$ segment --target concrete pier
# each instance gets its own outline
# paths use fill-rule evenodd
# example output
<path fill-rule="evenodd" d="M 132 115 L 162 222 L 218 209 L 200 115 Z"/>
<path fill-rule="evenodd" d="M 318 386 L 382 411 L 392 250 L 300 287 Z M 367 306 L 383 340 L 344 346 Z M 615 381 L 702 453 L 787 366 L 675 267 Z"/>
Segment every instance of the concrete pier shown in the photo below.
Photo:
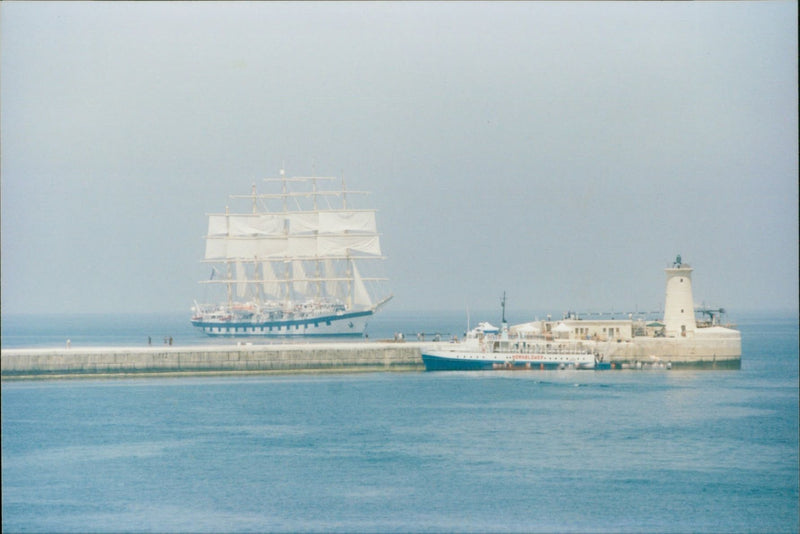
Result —
<path fill-rule="evenodd" d="M 741 340 L 737 331 L 734 335 L 714 337 L 714 336 L 695 335 L 690 338 L 655 338 L 637 337 L 630 341 L 592 344 L 596 351 L 604 356 L 604 360 L 620 364 L 636 365 L 659 362 L 668 363 L 677 368 L 737 369 L 741 369 Z"/>
<path fill-rule="evenodd" d="M 0 376 L 4 379 L 13 379 L 91 376 L 118 376 L 150 374 L 228 374 L 252 372 L 347 372 L 370 371 L 424 371 L 419 343 L 368 342 L 364 343 L 313 343 L 295 344 L 162 347 L 100 347 L 52 349 L 2 349 L 0 360 Z"/>

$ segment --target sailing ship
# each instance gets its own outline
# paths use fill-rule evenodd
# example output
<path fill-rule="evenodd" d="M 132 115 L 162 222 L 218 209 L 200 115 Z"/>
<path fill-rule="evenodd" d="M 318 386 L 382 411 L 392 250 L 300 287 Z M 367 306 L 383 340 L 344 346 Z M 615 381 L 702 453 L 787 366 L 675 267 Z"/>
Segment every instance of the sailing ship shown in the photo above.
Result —
<path fill-rule="evenodd" d="M 200 284 L 224 290 L 216 302 L 209 304 L 194 303 L 191 323 L 210 336 L 300 336 L 363 335 L 370 318 L 393 297 L 384 289 L 386 277 L 361 275 L 383 260 L 374 209 L 354 209 L 347 203 L 350 197 L 368 192 L 347 190 L 343 178 L 339 189 L 322 187 L 337 179 L 332 177 L 287 177 L 283 169 L 278 177 L 263 180 L 280 192 L 260 193 L 253 184 L 250 195 L 230 195 L 231 199 L 249 205 L 244 211 L 234 213 L 227 206 L 224 213 L 209 214 L 203 262 L 212 264 L 211 277 Z"/>

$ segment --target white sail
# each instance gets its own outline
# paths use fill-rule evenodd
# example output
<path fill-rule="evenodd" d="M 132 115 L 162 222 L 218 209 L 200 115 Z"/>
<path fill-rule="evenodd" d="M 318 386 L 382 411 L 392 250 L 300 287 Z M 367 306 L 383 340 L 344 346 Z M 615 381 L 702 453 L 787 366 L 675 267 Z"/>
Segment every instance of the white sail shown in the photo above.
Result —
<path fill-rule="evenodd" d="M 308 290 L 308 281 L 302 261 L 294 261 L 292 266 L 293 290 L 296 295 L 306 295 Z"/>
<path fill-rule="evenodd" d="M 300 258 L 311 259 L 317 257 L 317 238 L 313 235 L 307 236 L 289 236 L 287 239 L 287 243 L 286 256 L 289 258 Z"/>
<path fill-rule="evenodd" d="M 334 261 L 330 259 L 326 259 L 323 263 L 323 271 L 326 279 L 324 291 L 325 295 L 331 297 L 337 297 L 342 294 L 339 290 L 340 283 L 333 279 L 337 278 L 337 272 L 335 266 Z"/>
<path fill-rule="evenodd" d="M 238 237 L 261 236 L 273 236 L 283 234 L 284 226 L 284 217 L 268 214 L 237 214 L 227 215 L 213 214 L 209 215 L 208 236 L 223 236 Z"/>
<path fill-rule="evenodd" d="M 261 258 L 279 258 L 285 256 L 287 253 L 288 244 L 286 239 L 270 238 L 265 239 L 261 239 L 256 257 Z"/>
<path fill-rule="evenodd" d="M 283 232 L 284 226 L 284 221 L 282 217 L 271 215 L 260 215 L 254 214 L 252 215 L 240 215 L 230 216 L 229 235 L 234 236 L 271 236 L 278 235 Z"/>
<path fill-rule="evenodd" d="M 369 308 L 372 306 L 372 302 L 368 292 L 357 268 L 355 261 L 351 261 L 351 266 L 353 274 L 353 306 L 359 308 Z"/>
<path fill-rule="evenodd" d="M 355 254 L 360 255 L 367 255 L 380 256 L 381 254 L 379 239 L 377 235 L 344 235 L 326 236 L 320 235 L 318 238 L 318 254 L 321 256 L 344 257 Z"/>
<path fill-rule="evenodd" d="M 236 293 L 237 297 L 242 298 L 246 296 L 247 288 L 247 278 L 245 266 L 242 262 L 236 262 Z"/>
<path fill-rule="evenodd" d="M 229 236 L 238 237 L 244 237 L 258 235 L 260 232 L 257 224 L 259 220 L 255 217 L 252 217 L 237 215 L 229 217 Z"/>
<path fill-rule="evenodd" d="M 319 213 L 319 221 L 320 231 L 328 233 L 334 233 L 338 234 L 347 232 L 376 233 L 375 211 L 341 211 L 323 211 Z"/>
<path fill-rule="evenodd" d="M 322 269 L 322 261 L 313 261 L 313 272 L 310 277 L 313 282 L 311 282 L 311 289 L 314 297 L 319 298 L 324 295 L 323 288 L 324 285 Z"/>
<path fill-rule="evenodd" d="M 224 215 L 209 215 L 208 234 L 210 236 L 227 235 L 228 231 L 227 217 Z"/>
<path fill-rule="evenodd" d="M 205 260 L 245 260 L 279 258 L 323 259 L 327 257 L 342 258 L 355 255 L 364 257 L 381 255 L 379 235 L 373 234 L 325 234 L 279 235 L 257 237 L 251 236 L 206 236 Z M 245 230 L 241 225 L 236 231 L 248 231 L 253 229 Z"/>
<path fill-rule="evenodd" d="M 319 213 L 313 212 L 297 212 L 286 214 L 286 217 L 289 222 L 289 233 L 293 235 L 299 235 L 313 233 L 318 231 L 320 226 Z"/>
<path fill-rule="evenodd" d="M 207 238 L 206 242 L 205 259 L 208 260 L 219 260 L 227 258 L 227 239 L 217 239 Z"/>
<path fill-rule="evenodd" d="M 226 258 L 236 260 L 246 259 L 251 260 L 268 257 L 270 252 L 270 247 L 277 248 L 279 251 L 282 245 L 281 240 L 277 240 L 266 238 L 232 238 L 227 240 Z"/>
<path fill-rule="evenodd" d="M 227 240 L 227 248 L 226 255 L 228 259 L 240 260 L 243 259 L 252 259 L 260 256 L 259 244 L 261 240 L 255 239 L 237 238 L 239 239 L 231 239 Z"/>
<path fill-rule="evenodd" d="M 284 238 L 264 237 L 260 238 L 246 237 L 207 237 L 206 244 L 205 260 L 249 260 L 275 258 L 286 258 L 288 241 Z"/>
<path fill-rule="evenodd" d="M 280 286 L 271 263 L 269 262 L 262 262 L 262 281 L 264 294 L 269 298 L 280 298 Z"/>

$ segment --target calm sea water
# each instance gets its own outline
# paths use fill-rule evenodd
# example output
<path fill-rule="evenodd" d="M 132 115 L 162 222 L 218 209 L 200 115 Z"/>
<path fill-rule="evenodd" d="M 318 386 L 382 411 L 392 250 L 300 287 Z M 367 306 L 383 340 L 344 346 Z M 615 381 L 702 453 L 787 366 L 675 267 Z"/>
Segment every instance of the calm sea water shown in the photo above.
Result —
<path fill-rule="evenodd" d="M 740 371 L 570 371 L 321 375 L 2 382 L 2 528 L 4 532 L 111 531 L 322 531 L 729 532 L 798 532 L 798 319 L 791 316 L 755 316 L 739 322 L 743 337 L 743 363 Z M 107 344 L 131 334 L 141 343 L 141 332 L 98 333 L 112 323 L 92 329 Z M 436 319 L 460 326 L 461 316 Z"/>
<path fill-rule="evenodd" d="M 110 315 L 88 314 L 60 315 L 1 315 L 2 327 L 0 331 L 3 348 L 34 347 L 65 347 L 66 339 L 70 340 L 72 347 L 89 346 L 146 346 L 149 338 L 153 344 L 163 344 L 170 336 L 176 345 L 219 344 L 231 344 L 231 338 L 213 338 L 203 334 L 189 322 L 190 313 L 158 313 L 154 314 L 120 314 Z M 393 339 L 395 333 L 403 333 L 407 339 L 416 340 L 417 333 L 427 334 L 428 341 L 436 333 L 442 336 L 462 336 L 467 329 L 468 319 L 466 312 L 427 312 L 423 314 L 385 310 L 375 316 L 368 325 L 367 334 L 370 340 Z M 499 311 L 472 313 L 472 326 L 476 325 L 478 320 L 489 320 L 497 325 L 501 324 Z M 254 337 L 248 339 L 255 343 L 281 343 L 292 342 L 292 338 L 266 338 Z M 521 313 L 517 322 L 524 322 L 534 317 L 529 313 Z M 332 338 L 344 341 L 353 341 L 353 336 Z"/>

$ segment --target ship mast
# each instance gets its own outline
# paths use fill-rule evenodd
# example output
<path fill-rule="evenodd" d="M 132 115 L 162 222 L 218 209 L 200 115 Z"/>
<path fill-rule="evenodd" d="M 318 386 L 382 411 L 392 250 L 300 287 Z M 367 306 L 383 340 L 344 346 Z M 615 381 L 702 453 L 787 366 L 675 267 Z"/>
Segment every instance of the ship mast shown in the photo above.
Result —
<path fill-rule="evenodd" d="M 317 280 L 315 287 L 315 296 L 317 299 L 321 299 L 323 295 L 322 268 L 322 260 L 318 258 L 314 261 L 315 271 L 315 276 Z M 313 176 L 311 179 L 312 183 L 312 205 L 314 213 L 318 211 L 317 177 Z M 316 175 L 315 174 L 312 163 L 312 175 Z M 319 231 L 315 229 L 314 234 L 318 235 Z"/>
<path fill-rule="evenodd" d="M 346 256 L 345 265 L 347 282 L 346 299 L 346 304 L 347 308 L 352 308 L 353 303 L 354 283 L 354 270 L 349 247 L 346 251 Z M 347 200 L 346 185 L 344 175 L 342 171 L 342 188 L 341 192 L 342 196 L 342 209 L 347 211 Z M 345 234 L 348 232 L 346 229 Z"/>
<path fill-rule="evenodd" d="M 280 173 L 282 185 L 282 204 L 283 212 L 286 213 L 287 211 L 287 202 L 288 198 L 287 183 L 284 169 L 280 169 Z"/>
<path fill-rule="evenodd" d="M 344 175 L 344 173 L 342 173 L 342 191 L 343 209 L 346 210 L 347 208 L 347 199 L 346 197 L 347 193 Z"/>
<path fill-rule="evenodd" d="M 230 262 L 226 262 L 226 278 L 227 282 L 226 286 L 227 294 L 227 301 L 228 309 L 231 309 L 233 302 L 233 288 L 232 286 L 233 280 Z M 230 215 L 229 206 L 226 206 L 225 213 L 226 235 L 230 236 Z"/>

